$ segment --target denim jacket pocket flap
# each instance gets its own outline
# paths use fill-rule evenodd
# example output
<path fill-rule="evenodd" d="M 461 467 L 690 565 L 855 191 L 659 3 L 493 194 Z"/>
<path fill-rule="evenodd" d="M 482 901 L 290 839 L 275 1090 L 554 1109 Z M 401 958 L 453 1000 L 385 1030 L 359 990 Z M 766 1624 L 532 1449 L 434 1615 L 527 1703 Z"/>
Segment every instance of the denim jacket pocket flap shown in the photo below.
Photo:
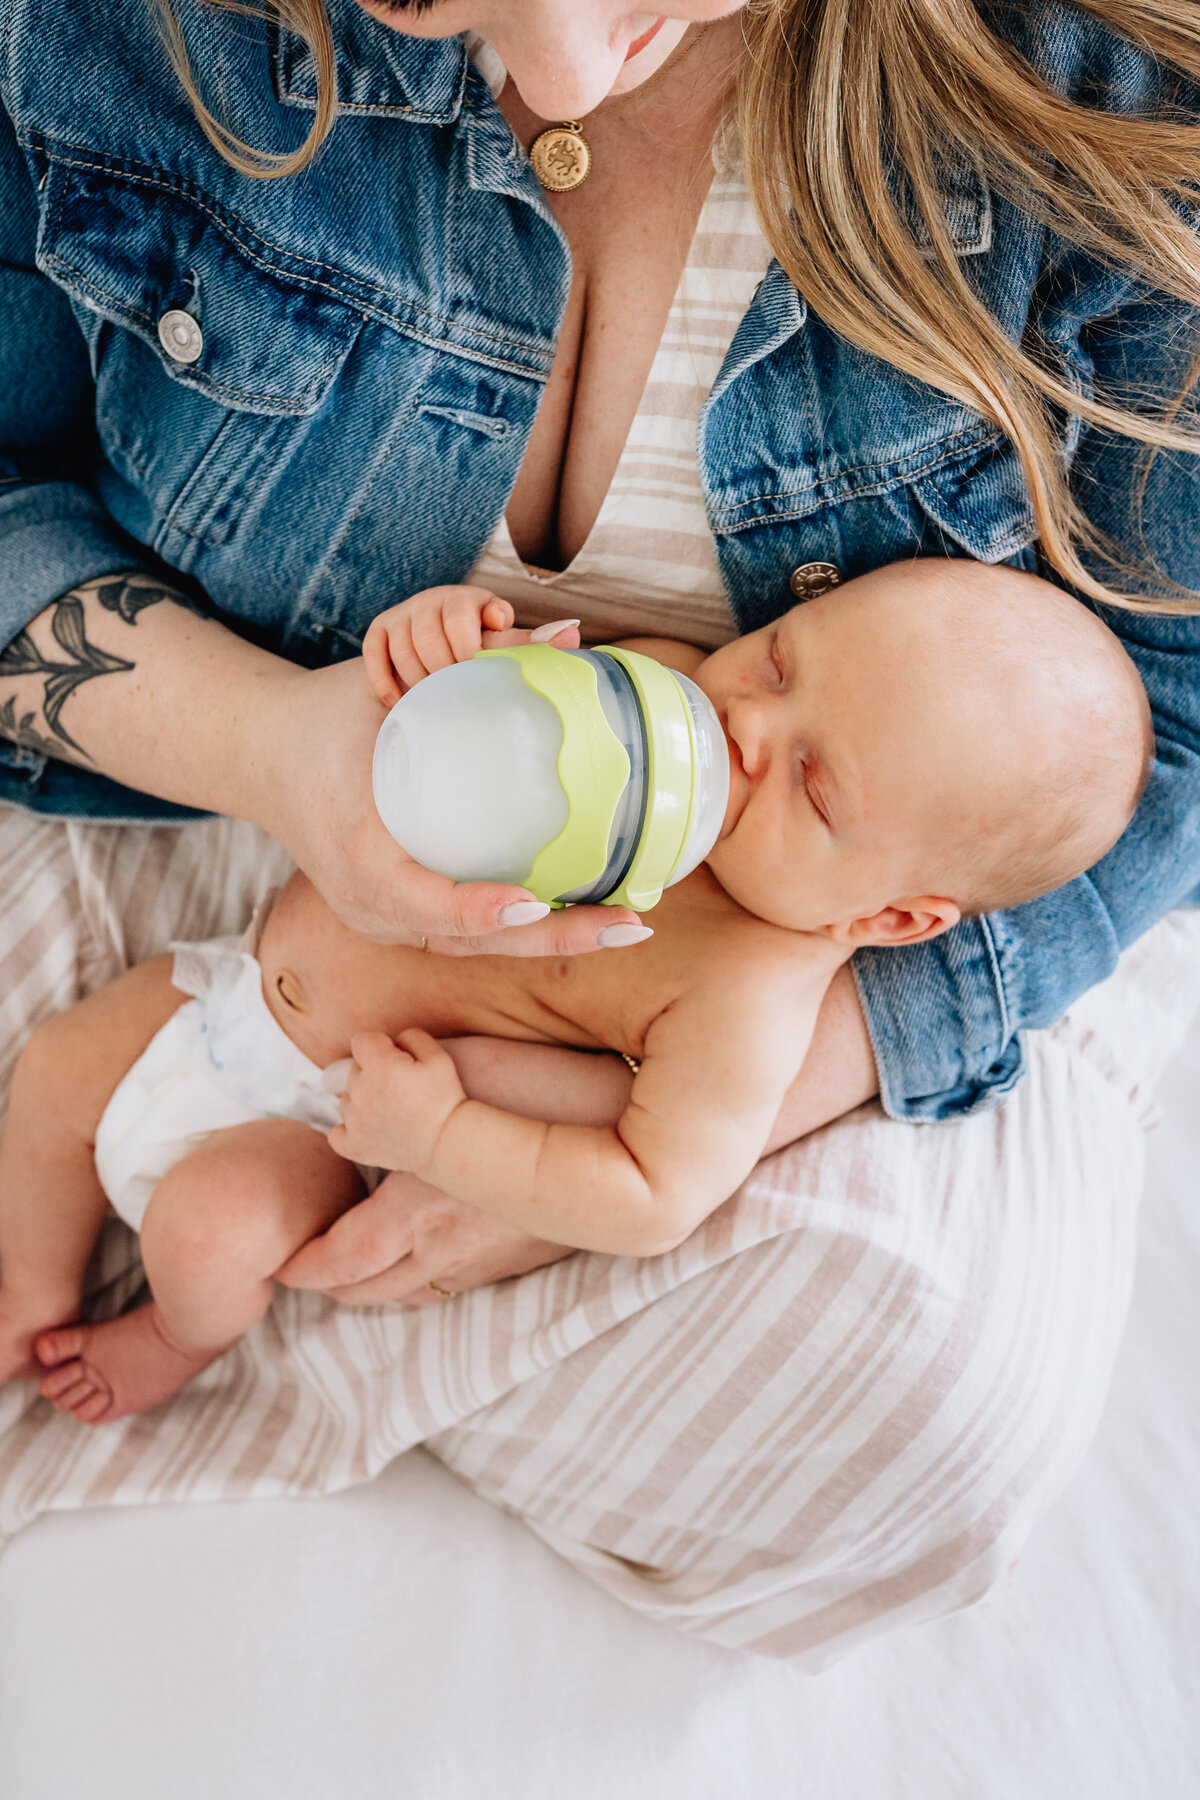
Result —
<path fill-rule="evenodd" d="M 994 221 L 991 194 L 978 158 L 960 145 L 946 145 L 935 160 L 938 209 L 943 227 L 957 257 L 985 254 L 993 247 Z M 933 238 L 910 181 L 899 168 L 890 171 L 890 184 L 903 219 L 924 255 L 933 255 Z"/>
<path fill-rule="evenodd" d="M 999 432 L 989 429 L 974 438 L 965 453 L 941 461 L 926 473 L 909 480 L 910 491 L 934 527 L 968 555 L 980 561 L 999 562 L 1018 554 L 1036 540 L 1037 530 L 1018 455 Z"/>
<path fill-rule="evenodd" d="M 361 328 L 361 315 L 324 287 L 320 264 L 303 265 L 260 237 L 211 198 L 154 169 L 116 169 L 101 160 L 50 152 L 37 264 L 83 311 L 127 328 L 149 346 L 170 378 L 232 409 L 266 415 L 302 416 L 318 410 Z"/>

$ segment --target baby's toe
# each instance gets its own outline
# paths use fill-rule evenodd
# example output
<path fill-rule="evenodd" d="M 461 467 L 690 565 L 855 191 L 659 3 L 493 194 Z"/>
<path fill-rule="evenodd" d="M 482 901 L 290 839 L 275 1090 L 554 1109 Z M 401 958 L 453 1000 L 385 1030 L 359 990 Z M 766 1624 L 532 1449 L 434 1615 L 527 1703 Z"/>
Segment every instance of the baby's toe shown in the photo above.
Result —
<path fill-rule="evenodd" d="M 51 1402 L 58 1410 L 74 1414 L 79 1406 L 94 1397 L 95 1390 L 91 1382 L 79 1382 L 54 1397 Z"/>
<path fill-rule="evenodd" d="M 80 1362 L 72 1362 L 53 1369 L 43 1376 L 39 1384 L 39 1390 L 43 1397 L 58 1405 L 70 1405 L 95 1390 L 95 1383 Z"/>
<path fill-rule="evenodd" d="M 96 1423 L 104 1419 L 108 1412 L 111 1404 L 111 1397 L 107 1390 L 94 1386 L 89 1395 L 85 1398 L 70 1405 L 69 1409 L 78 1422 L 85 1423 Z"/>
<path fill-rule="evenodd" d="M 77 1325 L 39 1332 L 34 1345 L 35 1353 L 42 1366 L 49 1369 L 61 1364 L 76 1360 L 82 1353 L 84 1345 L 84 1329 Z"/>

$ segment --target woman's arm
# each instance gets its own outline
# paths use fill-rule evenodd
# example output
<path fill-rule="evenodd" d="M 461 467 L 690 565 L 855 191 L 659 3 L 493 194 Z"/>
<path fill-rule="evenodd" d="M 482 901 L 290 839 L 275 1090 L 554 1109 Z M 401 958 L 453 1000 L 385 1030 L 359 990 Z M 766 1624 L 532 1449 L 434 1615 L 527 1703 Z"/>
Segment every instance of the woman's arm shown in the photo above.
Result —
<path fill-rule="evenodd" d="M 394 844 L 375 815 L 369 784 L 373 742 L 382 715 L 361 669 L 350 664 L 310 673 L 256 647 L 198 611 L 160 575 L 147 569 L 144 551 L 120 530 L 92 489 L 94 390 L 86 345 L 65 296 L 36 266 L 37 205 L 33 179 L 0 103 L 0 759 L 6 798 L 35 800 L 44 758 L 73 763 L 160 799 L 249 819 L 280 839 L 346 921 L 382 939 L 428 938 L 436 949 L 545 954 L 596 948 L 600 931 L 633 915 L 584 907 L 505 930 L 506 908 L 530 908 L 531 896 L 509 885 L 452 883 L 419 869 Z"/>
<path fill-rule="evenodd" d="M 849 964 L 844 964 L 836 973 L 824 997 L 807 1057 L 786 1093 L 766 1145 L 766 1154 L 779 1150 L 875 1098 L 879 1092 L 878 1071 L 857 986 Z"/>
<path fill-rule="evenodd" d="M 1125 644 L 1142 677 L 1154 716 L 1157 750 L 1151 778 L 1134 818 L 1114 849 L 1086 875 L 1024 906 L 962 923 L 929 945 L 859 952 L 853 963 L 880 1066 L 884 1104 L 891 1115 L 911 1120 L 940 1119 L 996 1104 L 1022 1074 L 1020 1031 L 1051 1025 L 1079 995 L 1110 974 L 1121 951 L 1174 906 L 1194 903 L 1200 893 L 1200 615 L 1097 609 Z M 1200 590 L 1200 455 L 1159 452 L 1148 462 L 1144 446 L 1086 427 L 1071 468 L 1075 499 L 1129 569 L 1093 564 L 1097 574 L 1123 591 L 1139 591 L 1130 571 L 1155 562 L 1164 579 Z M 1078 295 L 1081 311 L 1092 292 L 1104 316 L 1080 329 L 1077 362 L 1095 372 L 1097 385 L 1135 395 L 1145 409 L 1174 400 L 1189 379 L 1200 334 L 1200 311 L 1160 296 L 1116 302 L 1111 274 L 1101 277 L 1081 257 L 1058 268 L 1058 286 Z M 1195 387 L 1179 421 L 1197 429 Z"/>
<path fill-rule="evenodd" d="M 391 839 L 378 817 L 370 788 L 374 740 L 384 715 L 357 660 L 314 671 L 300 668 L 241 639 L 149 573 L 134 571 L 84 582 L 46 607 L 0 651 L 0 734 L 34 752 L 89 766 L 124 785 L 177 803 L 248 819 L 280 839 L 339 914 L 355 928 L 384 941 L 413 941 L 425 935 L 440 952 L 502 951 L 508 954 L 558 954 L 599 948 L 601 931 L 634 918 L 625 909 L 572 908 L 521 926 L 506 930 L 505 913 L 536 904 L 525 890 L 497 883 L 455 884 L 416 865 Z"/>

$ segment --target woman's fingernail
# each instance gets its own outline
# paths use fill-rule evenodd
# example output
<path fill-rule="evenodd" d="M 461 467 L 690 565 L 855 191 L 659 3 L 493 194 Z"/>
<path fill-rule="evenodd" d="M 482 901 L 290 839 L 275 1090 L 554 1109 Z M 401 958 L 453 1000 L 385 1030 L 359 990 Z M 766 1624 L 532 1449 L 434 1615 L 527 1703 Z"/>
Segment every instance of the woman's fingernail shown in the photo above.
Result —
<path fill-rule="evenodd" d="M 499 923 L 504 929 L 533 923 L 547 916 L 551 910 L 550 905 L 534 900 L 510 903 L 502 909 L 499 915 Z"/>
<path fill-rule="evenodd" d="M 547 643 L 551 641 L 566 628 L 580 626 L 581 620 L 573 618 L 555 621 L 544 624 L 531 632 L 529 643 Z"/>
<path fill-rule="evenodd" d="M 641 924 L 619 923 L 603 928 L 598 935 L 598 942 L 601 947 L 626 947 L 643 941 L 654 935 L 652 929 Z"/>

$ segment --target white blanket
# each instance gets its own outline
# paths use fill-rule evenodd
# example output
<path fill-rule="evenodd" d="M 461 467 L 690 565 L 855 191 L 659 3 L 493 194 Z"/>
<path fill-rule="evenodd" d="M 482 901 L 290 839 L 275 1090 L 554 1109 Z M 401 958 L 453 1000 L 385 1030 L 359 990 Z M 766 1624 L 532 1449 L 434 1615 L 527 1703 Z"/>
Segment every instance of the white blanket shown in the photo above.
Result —
<path fill-rule="evenodd" d="M 514 1521 L 471 1495 L 420 1450 L 401 1458 L 372 1483 L 328 1500 L 75 1511 L 42 1517 L 0 1560 L 0 1793 L 8 1800 L 631 1800 L 1195 1800 L 1200 1756 L 1200 1544 L 1194 1516 L 1200 1485 L 1200 1306 L 1200 1029 L 1161 1090 L 1167 1124 L 1153 1135 L 1134 1305 L 1109 1407 L 1091 1455 L 1014 1572 L 981 1607 L 870 1646 L 814 1682 L 789 1668 L 668 1634 L 593 1589 Z"/>

